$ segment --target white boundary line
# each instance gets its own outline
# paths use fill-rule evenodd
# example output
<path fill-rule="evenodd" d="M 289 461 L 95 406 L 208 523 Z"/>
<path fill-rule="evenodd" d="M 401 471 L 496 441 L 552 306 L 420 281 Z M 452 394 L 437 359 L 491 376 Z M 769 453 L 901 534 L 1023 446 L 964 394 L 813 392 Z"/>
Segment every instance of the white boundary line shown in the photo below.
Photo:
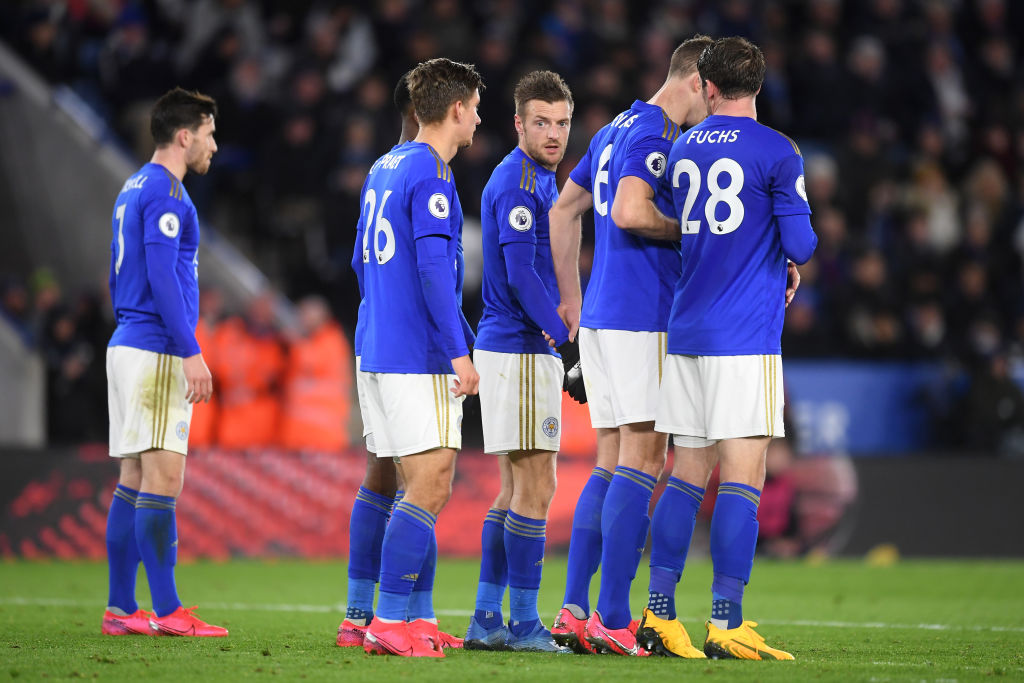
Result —
<path fill-rule="evenodd" d="M 761 625 L 843 629 L 854 628 L 981 632 L 1006 633 L 1024 633 L 1024 627 L 967 625 L 924 623 L 911 624 L 901 623 L 798 620 L 758 620 Z M 229 602 L 205 602 L 201 607 L 222 610 L 274 612 L 327 613 L 343 614 L 346 608 L 344 603 L 314 605 L 306 604 L 247 603 Z M 31 598 L 9 597 L 0 599 L 0 606 L 61 607 L 85 607 L 98 609 L 104 606 L 100 602 L 55 598 Z M 468 617 L 475 613 L 471 610 L 440 609 L 435 611 L 439 616 Z M 693 616 L 679 616 L 680 620 L 687 622 L 701 622 L 705 617 Z"/>

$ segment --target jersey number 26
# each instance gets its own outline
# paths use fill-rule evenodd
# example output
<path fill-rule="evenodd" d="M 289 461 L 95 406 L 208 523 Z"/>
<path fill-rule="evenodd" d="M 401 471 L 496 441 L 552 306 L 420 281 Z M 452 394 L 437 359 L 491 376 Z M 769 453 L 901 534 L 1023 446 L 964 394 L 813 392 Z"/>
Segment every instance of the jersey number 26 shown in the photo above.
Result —
<path fill-rule="evenodd" d="M 393 258 L 396 249 L 394 233 L 391 223 L 383 214 L 385 205 L 392 191 L 387 189 L 383 195 L 379 209 L 374 220 L 373 239 L 373 247 L 376 260 L 378 264 L 383 265 Z M 365 216 L 372 220 L 376 206 L 376 192 L 372 188 L 367 191 L 364 201 Z M 370 229 L 368 225 L 364 228 L 362 247 L 364 264 L 369 262 L 369 242 Z M 384 234 L 384 243 L 381 247 L 379 236 Z"/>

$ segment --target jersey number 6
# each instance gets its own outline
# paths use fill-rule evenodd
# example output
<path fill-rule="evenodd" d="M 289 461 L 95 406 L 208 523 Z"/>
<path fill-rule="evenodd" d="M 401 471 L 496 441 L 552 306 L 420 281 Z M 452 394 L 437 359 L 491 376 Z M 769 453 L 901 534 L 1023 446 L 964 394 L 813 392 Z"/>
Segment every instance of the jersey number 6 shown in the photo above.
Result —
<path fill-rule="evenodd" d="M 374 230 L 373 245 L 376 261 L 381 265 L 391 260 L 395 253 L 395 240 L 392 225 L 383 215 L 385 205 L 392 191 L 387 189 L 383 195 L 380 206 L 374 221 Z M 364 202 L 365 217 L 373 217 L 376 206 L 376 194 L 374 189 L 369 189 L 366 194 Z M 369 263 L 369 252 L 368 243 L 370 231 L 368 226 L 364 229 L 363 244 L 363 263 Z M 380 246 L 379 235 L 384 234 L 384 245 Z"/>
<path fill-rule="evenodd" d="M 713 234 L 725 234 L 736 230 L 742 222 L 745 211 L 743 204 L 738 195 L 744 185 L 744 175 L 742 167 L 732 158 L 720 158 L 712 164 L 708 171 L 707 178 L 710 195 L 704 207 L 705 218 Z M 680 187 L 679 181 L 682 174 L 686 173 L 689 180 L 685 201 L 680 219 L 683 234 L 698 234 L 701 220 L 690 220 L 689 217 L 701 187 L 701 172 L 695 162 L 684 157 L 675 164 L 672 175 L 672 184 L 675 189 Z M 716 210 L 719 203 L 725 203 L 729 209 L 728 215 L 723 219 L 716 219 Z M 719 176 L 724 172 L 729 174 L 731 180 L 725 188 L 719 186 Z"/>

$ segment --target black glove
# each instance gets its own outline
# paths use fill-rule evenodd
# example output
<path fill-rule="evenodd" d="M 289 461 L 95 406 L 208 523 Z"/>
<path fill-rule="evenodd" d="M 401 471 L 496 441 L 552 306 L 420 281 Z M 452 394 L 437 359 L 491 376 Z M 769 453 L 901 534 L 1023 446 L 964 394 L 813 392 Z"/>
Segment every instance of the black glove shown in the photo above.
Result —
<path fill-rule="evenodd" d="M 571 398 L 581 404 L 585 404 L 587 400 L 580 358 L 578 342 L 567 342 L 555 348 L 562 357 L 564 371 L 563 390 L 568 393 Z"/>

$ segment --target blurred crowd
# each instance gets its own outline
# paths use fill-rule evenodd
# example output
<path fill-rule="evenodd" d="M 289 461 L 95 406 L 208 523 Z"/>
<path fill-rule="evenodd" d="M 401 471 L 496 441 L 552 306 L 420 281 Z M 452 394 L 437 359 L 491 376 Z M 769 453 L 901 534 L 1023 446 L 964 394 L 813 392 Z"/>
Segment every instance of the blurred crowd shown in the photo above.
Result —
<path fill-rule="evenodd" d="M 349 445 L 354 391 L 351 345 L 323 297 L 309 296 L 299 301 L 294 326 L 282 329 L 274 321 L 273 298 L 269 293 L 257 295 L 237 314 L 225 312 L 220 291 L 208 288 L 201 295 L 197 337 L 214 379 L 214 400 L 194 406 L 189 445 L 198 448 L 213 446 L 232 449 L 281 448 L 296 451 L 336 452 Z M 46 367 L 48 439 L 52 445 L 107 441 L 106 350 L 114 326 L 107 294 L 96 292 L 65 296 L 53 272 L 39 268 L 26 283 L 11 277 L 0 284 L 0 316 L 17 334 L 26 347 L 39 351 Z"/>
<path fill-rule="evenodd" d="M 624 0 L 382 0 L 364 4 L 332 0 L 25 0 L 0 5 L 0 34 L 51 82 L 67 84 L 108 121 L 117 138 L 141 160 L 150 155 L 145 123 L 154 98 L 176 84 L 209 92 L 219 101 L 218 154 L 208 177 L 189 179 L 189 189 L 206 221 L 230 235 L 289 296 L 323 295 L 350 335 L 359 294 L 348 267 L 362 181 L 371 162 L 397 141 L 399 125 L 390 97 L 398 76 L 423 59 L 439 55 L 476 63 L 487 85 L 474 144 L 452 162 L 466 215 L 469 251 L 483 186 L 494 166 L 515 143 L 510 92 L 519 75 L 535 68 L 553 68 L 565 77 L 576 97 L 575 124 L 559 183 L 582 155 L 592 134 L 635 99 L 646 99 L 661 85 L 673 47 L 693 33 L 749 36 L 764 49 L 769 69 L 758 103 L 759 119 L 796 139 L 804 155 L 813 226 L 821 239 L 815 257 L 802 269 L 803 285 L 787 316 L 782 345 L 787 357 L 848 357 L 868 359 L 937 359 L 975 373 L 974 385 L 1006 420 L 1024 425 L 1024 399 L 1013 392 L 1010 372 L 1024 342 L 1024 220 L 1024 44 L 1024 3 L 1007 0 L 659 0 L 635 4 Z M 469 291 L 467 317 L 477 320 L 479 298 Z"/>

